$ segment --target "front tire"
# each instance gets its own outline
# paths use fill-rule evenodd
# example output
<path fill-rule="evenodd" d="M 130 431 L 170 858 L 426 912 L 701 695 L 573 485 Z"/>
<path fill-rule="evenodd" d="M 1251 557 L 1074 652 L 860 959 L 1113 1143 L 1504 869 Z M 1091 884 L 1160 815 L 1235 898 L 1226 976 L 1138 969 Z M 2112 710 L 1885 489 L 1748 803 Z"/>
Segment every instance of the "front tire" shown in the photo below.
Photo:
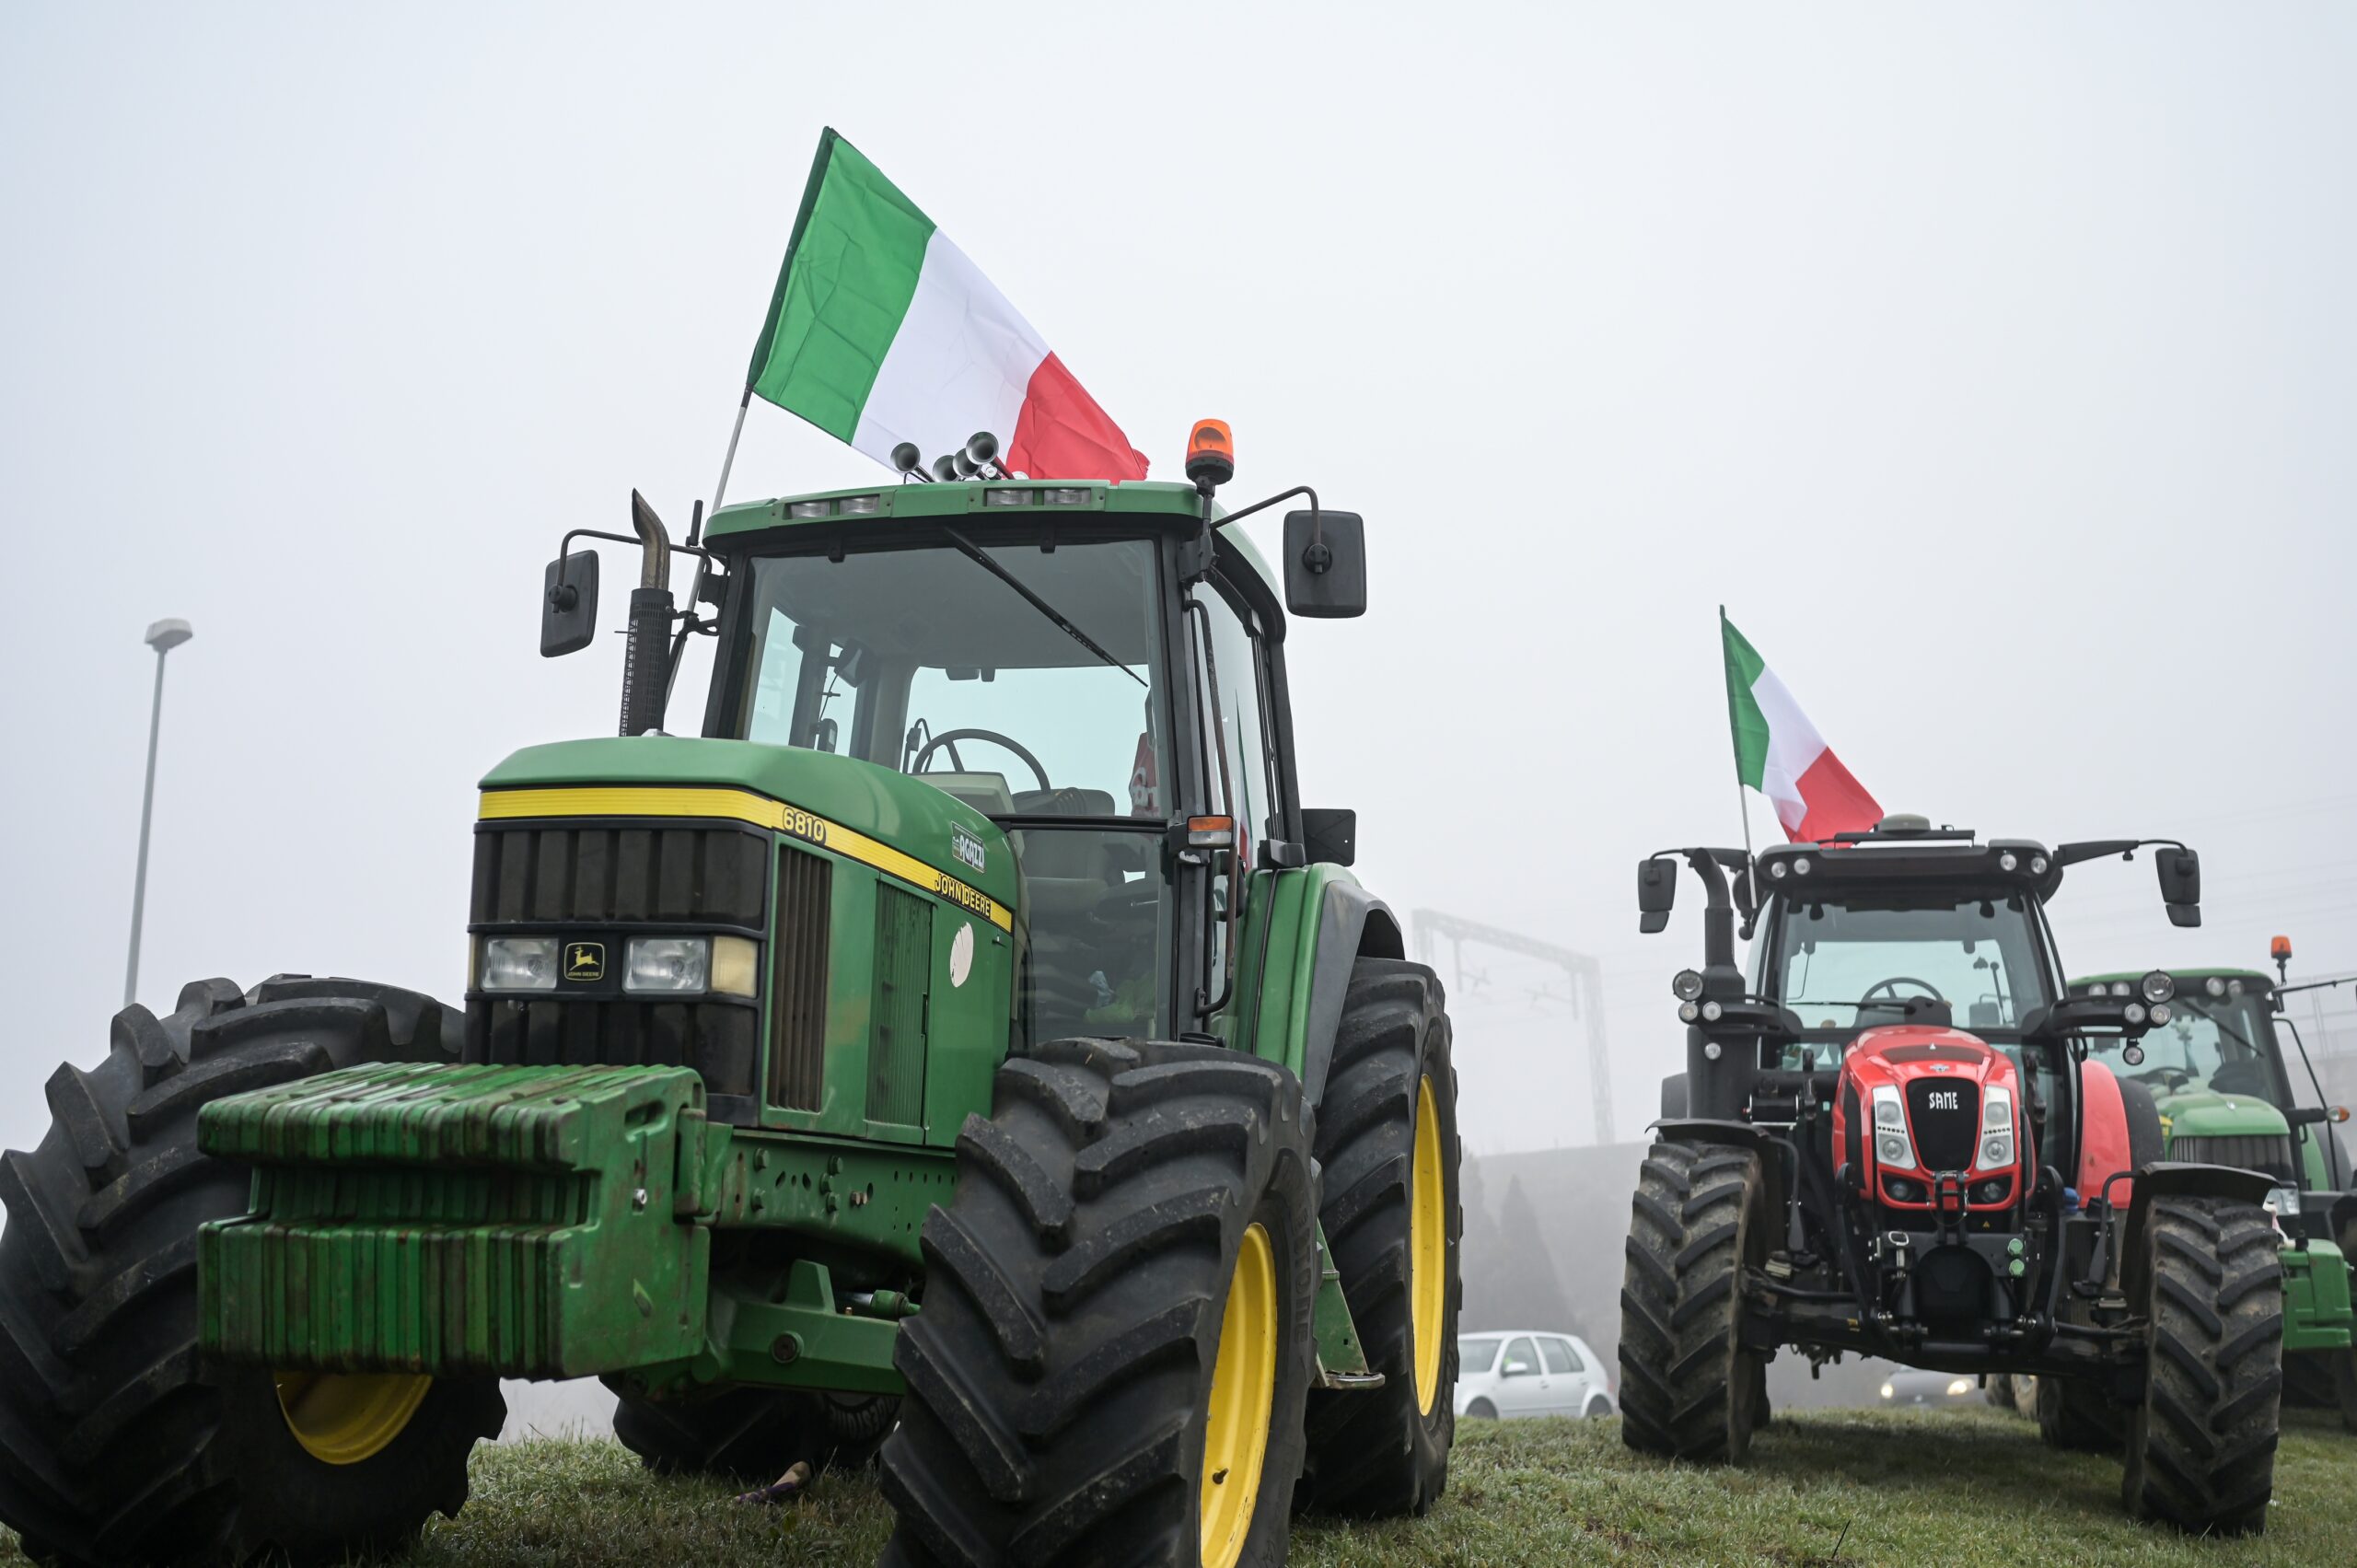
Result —
<path fill-rule="evenodd" d="M 1311 1317 L 1318 1281 L 1309 1141 L 1299 1082 L 1282 1067 L 1217 1046 L 1087 1040 L 1048 1042 L 998 1070 L 992 1117 L 970 1116 L 958 1140 L 956 1198 L 929 1214 L 920 1237 L 927 1265 L 921 1314 L 902 1324 L 893 1357 L 908 1386 L 900 1426 L 883 1449 L 883 1485 L 899 1522 L 883 1561 L 894 1564 L 1122 1564 L 1126 1568 L 1276 1568 L 1286 1557 L 1295 1482 L 1302 1465 L 1304 1404 L 1315 1365 Z"/>
<path fill-rule="evenodd" d="M 1353 968 L 1317 1121 L 1316 1152 L 1322 1173 L 1320 1222 L 1369 1366 L 1386 1378 L 1380 1389 L 1312 1392 L 1308 1418 L 1308 1502 L 1322 1511 L 1366 1516 L 1420 1516 L 1444 1493 L 1455 1429 L 1461 1215 L 1456 1078 L 1442 985 L 1428 967 L 1399 960 L 1362 957 Z"/>
<path fill-rule="evenodd" d="M 1737 1333 L 1742 1269 L 1764 1249 L 1760 1164 L 1756 1153 L 1728 1146 L 1655 1143 L 1643 1163 L 1626 1248 L 1620 1342 L 1620 1408 L 1624 1443 L 1634 1450 L 1677 1459 L 1740 1464 L 1746 1458 L 1764 1395 L 1764 1360 L 1741 1347 Z"/>
<path fill-rule="evenodd" d="M 2147 1299 L 2141 1304 L 2151 1325 L 2152 1343 L 2146 1398 L 2130 1417 L 2122 1498 L 2133 1516 L 2163 1521 L 2192 1534 L 2259 1534 L 2265 1527 L 2279 1429 L 2283 1296 L 2278 1237 L 2266 1212 L 2256 1205 L 2220 1198 L 2158 1198 L 2150 1208 L 2143 1239 Z"/>
<path fill-rule="evenodd" d="M 478 1438 L 496 1436 L 505 1411 L 494 1381 L 275 1375 L 265 1367 L 201 1364 L 196 1236 L 201 1224 L 247 1214 L 251 1173 L 200 1153 L 196 1139 L 199 1109 L 223 1097 L 367 1062 L 449 1062 L 439 1005 L 416 993 L 349 981 L 277 977 L 245 995 L 226 980 L 190 984 L 166 1019 L 134 1005 L 115 1016 L 109 1056 L 90 1071 L 63 1065 L 47 1085 L 53 1124 L 37 1149 L 0 1160 L 0 1194 L 9 1215 L 0 1241 L 0 1517 L 21 1533 L 36 1561 L 122 1563 L 239 1562 L 262 1551 L 300 1565 L 400 1549 L 435 1511 L 454 1516 L 467 1498 L 467 1457 Z"/>

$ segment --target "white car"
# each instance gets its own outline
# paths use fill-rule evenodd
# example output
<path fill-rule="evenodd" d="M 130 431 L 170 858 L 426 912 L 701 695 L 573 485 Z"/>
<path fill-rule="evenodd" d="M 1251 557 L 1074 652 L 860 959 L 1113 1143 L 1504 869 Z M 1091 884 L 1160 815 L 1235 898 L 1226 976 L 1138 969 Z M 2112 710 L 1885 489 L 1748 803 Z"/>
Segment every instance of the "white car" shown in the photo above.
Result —
<path fill-rule="evenodd" d="M 1454 1408 L 1460 1418 L 1496 1419 L 1550 1416 L 1582 1418 L 1612 1415 L 1616 1410 L 1604 1365 L 1585 1342 L 1574 1336 L 1541 1331 L 1507 1330 L 1459 1335 L 1460 1365 Z"/>

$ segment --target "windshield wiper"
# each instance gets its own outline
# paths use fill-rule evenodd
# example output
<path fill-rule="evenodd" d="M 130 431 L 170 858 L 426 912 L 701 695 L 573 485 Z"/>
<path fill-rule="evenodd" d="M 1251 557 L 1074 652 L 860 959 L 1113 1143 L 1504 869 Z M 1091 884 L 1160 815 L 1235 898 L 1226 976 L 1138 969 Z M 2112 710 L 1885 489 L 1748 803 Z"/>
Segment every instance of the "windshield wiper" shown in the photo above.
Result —
<path fill-rule="evenodd" d="M 1112 655 L 978 546 L 947 525 L 941 525 L 942 533 L 962 552 L 1008 585 L 1053 623 L 1108 665 L 1122 671 L 1140 685 L 1150 691 L 1147 681 Z"/>

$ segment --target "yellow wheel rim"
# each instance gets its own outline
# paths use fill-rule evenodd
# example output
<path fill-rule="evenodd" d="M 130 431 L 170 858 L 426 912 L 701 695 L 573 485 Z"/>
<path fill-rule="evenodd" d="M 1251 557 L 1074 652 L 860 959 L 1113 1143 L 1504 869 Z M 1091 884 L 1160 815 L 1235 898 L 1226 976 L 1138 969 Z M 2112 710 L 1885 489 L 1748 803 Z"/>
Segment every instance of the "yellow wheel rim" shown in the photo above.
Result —
<path fill-rule="evenodd" d="M 1446 1195 L 1439 1126 L 1431 1080 L 1428 1075 L 1420 1081 L 1411 1196 L 1410 1299 L 1415 1383 L 1420 1412 L 1431 1414 L 1438 1388 L 1446 1305 Z"/>
<path fill-rule="evenodd" d="M 340 1375 L 296 1371 L 274 1374 L 278 1401 L 289 1429 L 307 1453 L 331 1465 L 354 1465 L 375 1456 L 398 1437 L 412 1418 L 433 1383 L 431 1376 L 406 1375 Z"/>
<path fill-rule="evenodd" d="M 1267 1448 L 1278 1361 L 1279 1322 L 1276 1268 L 1272 1245 L 1263 1226 L 1255 1223 L 1246 1230 L 1227 1294 L 1208 1404 L 1200 1508 L 1201 1559 L 1204 1568 L 1232 1568 L 1240 1559 L 1252 1525 Z"/>

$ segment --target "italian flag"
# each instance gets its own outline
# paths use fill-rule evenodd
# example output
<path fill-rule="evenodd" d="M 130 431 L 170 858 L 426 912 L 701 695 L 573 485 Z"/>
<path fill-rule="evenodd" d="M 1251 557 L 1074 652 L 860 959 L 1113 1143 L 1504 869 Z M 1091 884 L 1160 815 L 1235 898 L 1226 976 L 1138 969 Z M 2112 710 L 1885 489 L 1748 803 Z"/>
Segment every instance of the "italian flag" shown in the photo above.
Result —
<path fill-rule="evenodd" d="M 748 377 L 749 392 L 800 416 L 888 466 L 896 445 L 912 441 L 927 462 L 985 430 L 998 438 L 1002 466 L 1033 478 L 1142 480 L 1148 463 L 1027 320 L 959 249 L 864 156 L 830 128 L 824 131 Z"/>
<path fill-rule="evenodd" d="M 1827 745 L 1783 684 L 1721 610 L 1730 718 L 1739 781 L 1770 798 L 1790 842 L 1825 842 L 1840 833 L 1869 830 L 1882 819 L 1881 808 Z"/>

